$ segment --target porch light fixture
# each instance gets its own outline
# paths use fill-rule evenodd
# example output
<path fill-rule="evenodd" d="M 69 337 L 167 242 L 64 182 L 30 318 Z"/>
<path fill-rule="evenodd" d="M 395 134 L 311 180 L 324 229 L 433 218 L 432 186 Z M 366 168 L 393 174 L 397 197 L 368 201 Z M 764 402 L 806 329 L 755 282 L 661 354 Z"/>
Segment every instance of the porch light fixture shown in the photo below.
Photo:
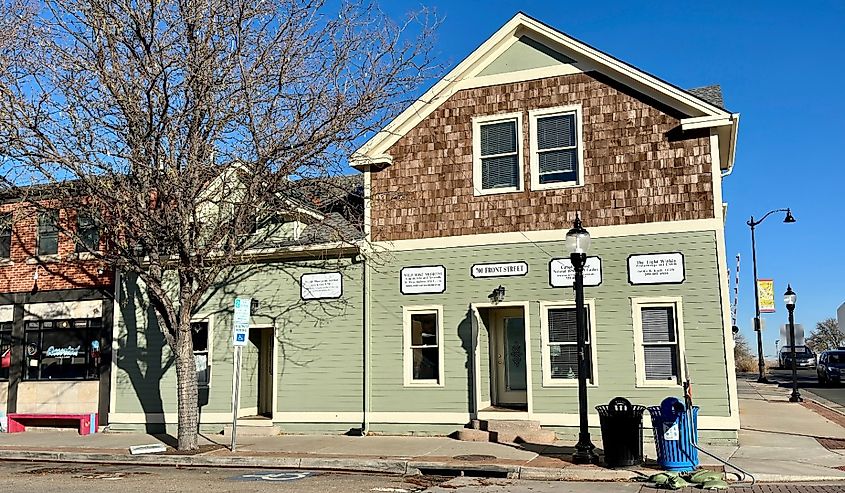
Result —
<path fill-rule="evenodd" d="M 494 289 L 488 297 L 492 303 L 497 304 L 503 301 L 506 293 L 505 286 L 500 285 L 495 289 Z"/>
<path fill-rule="evenodd" d="M 586 324 L 584 298 L 584 286 L 583 273 L 591 240 L 588 231 L 583 228 L 579 217 L 577 213 L 572 227 L 566 235 L 566 246 L 570 254 L 570 260 L 575 272 L 574 286 L 576 309 L 578 370 L 579 424 L 579 439 L 572 457 L 573 463 L 580 464 L 594 464 L 598 462 L 598 455 L 594 452 L 595 447 L 591 440 L 588 424 L 587 403 L 587 376 L 588 370 L 585 345 L 586 335 Z"/>
<path fill-rule="evenodd" d="M 790 335 L 790 348 L 792 372 L 792 391 L 789 402 L 802 402 L 803 400 L 798 389 L 797 372 L 797 367 L 795 347 L 794 311 L 797 297 L 789 284 L 787 290 L 784 294 L 784 302 L 788 311 L 788 316 Z"/>

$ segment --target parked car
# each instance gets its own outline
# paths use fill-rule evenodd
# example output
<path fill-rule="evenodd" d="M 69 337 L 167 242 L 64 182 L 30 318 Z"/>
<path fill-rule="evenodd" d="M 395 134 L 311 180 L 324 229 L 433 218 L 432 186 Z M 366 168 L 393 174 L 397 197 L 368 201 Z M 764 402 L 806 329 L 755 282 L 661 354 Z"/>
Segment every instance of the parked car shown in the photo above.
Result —
<path fill-rule="evenodd" d="M 796 368 L 812 368 L 816 367 L 816 354 L 806 346 L 796 346 L 795 350 Z M 791 356 L 791 346 L 782 347 L 779 357 L 779 367 L 785 369 L 792 369 Z"/>
<path fill-rule="evenodd" d="M 832 383 L 839 384 L 841 381 L 841 374 L 845 369 L 845 350 L 829 350 L 821 353 L 817 367 L 817 376 L 819 384 L 825 384 Z"/>

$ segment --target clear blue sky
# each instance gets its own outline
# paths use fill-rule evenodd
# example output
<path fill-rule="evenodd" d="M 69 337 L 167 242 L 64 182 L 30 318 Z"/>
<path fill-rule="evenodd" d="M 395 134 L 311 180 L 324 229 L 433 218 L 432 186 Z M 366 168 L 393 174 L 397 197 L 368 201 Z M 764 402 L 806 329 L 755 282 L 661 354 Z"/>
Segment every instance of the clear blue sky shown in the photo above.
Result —
<path fill-rule="evenodd" d="M 478 1 L 430 0 L 426 2 L 387 0 L 382 4 L 393 17 L 423 5 L 434 8 L 443 21 L 436 42 L 439 59 L 451 68 L 520 10 L 564 32 L 683 88 L 719 83 L 729 110 L 741 113 L 736 165 L 733 174 L 724 180 L 724 196 L 729 205 L 726 226 L 728 261 L 733 270 L 737 252 L 742 257 L 738 318 L 738 324 L 750 342 L 756 340 L 751 324 L 754 310 L 750 233 L 745 221 L 775 208 L 791 207 L 798 223 L 782 224 L 783 215 L 773 215 L 757 228 L 758 268 L 760 278 L 775 278 L 777 313 L 765 315 L 764 348 L 767 354 L 774 354 L 774 341 L 787 316 L 781 296 L 789 282 L 798 295 L 795 321 L 809 328 L 822 318 L 835 317 L 837 307 L 845 301 L 845 156 L 843 146 L 845 131 L 845 1 L 787 1 L 749 2 L 720 0 L 707 2 L 663 1 L 574 2 L 570 1 Z M 733 296 L 733 272 L 731 276 L 731 300 Z"/>

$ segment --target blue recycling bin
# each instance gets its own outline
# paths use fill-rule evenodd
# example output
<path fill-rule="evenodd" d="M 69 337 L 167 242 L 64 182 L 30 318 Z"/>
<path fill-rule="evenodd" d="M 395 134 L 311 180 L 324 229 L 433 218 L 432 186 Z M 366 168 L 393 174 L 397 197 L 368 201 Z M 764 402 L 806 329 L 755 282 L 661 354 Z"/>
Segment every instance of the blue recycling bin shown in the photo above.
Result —
<path fill-rule="evenodd" d="M 668 397 L 662 401 L 661 406 L 653 406 L 648 408 L 651 417 L 657 453 L 657 459 L 659 464 L 664 470 L 678 472 L 688 472 L 696 469 L 699 464 L 698 451 L 694 445 L 698 443 L 697 422 L 697 416 L 699 409 L 696 405 L 689 411 L 683 401 L 674 397 Z"/>

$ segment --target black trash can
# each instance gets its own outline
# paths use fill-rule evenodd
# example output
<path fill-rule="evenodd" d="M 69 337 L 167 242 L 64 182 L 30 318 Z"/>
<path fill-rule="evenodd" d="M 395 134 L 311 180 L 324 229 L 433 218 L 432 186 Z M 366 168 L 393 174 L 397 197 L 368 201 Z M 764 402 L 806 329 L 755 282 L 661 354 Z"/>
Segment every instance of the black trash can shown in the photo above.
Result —
<path fill-rule="evenodd" d="M 604 459 L 606 467 L 625 467 L 639 465 L 643 463 L 643 439 L 642 416 L 646 410 L 645 406 L 633 405 L 626 398 L 616 397 L 606 405 L 596 406 L 600 419 L 600 423 L 604 453 Z"/>

